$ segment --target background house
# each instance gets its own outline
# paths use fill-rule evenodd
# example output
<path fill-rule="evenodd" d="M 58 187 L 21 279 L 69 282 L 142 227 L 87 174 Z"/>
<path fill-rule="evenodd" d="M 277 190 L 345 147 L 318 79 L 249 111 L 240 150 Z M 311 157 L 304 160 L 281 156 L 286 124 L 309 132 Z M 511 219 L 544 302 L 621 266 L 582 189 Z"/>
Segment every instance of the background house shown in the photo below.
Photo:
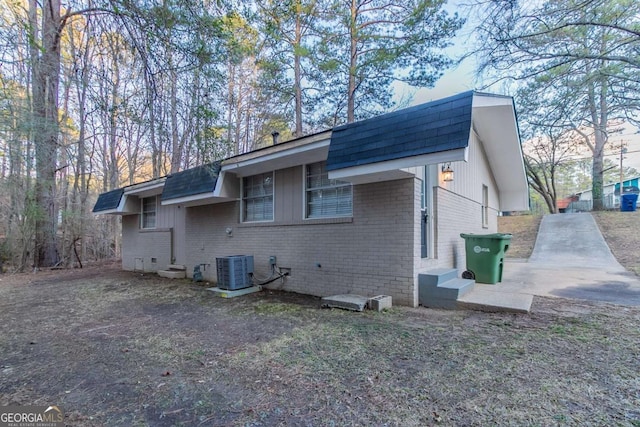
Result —
<path fill-rule="evenodd" d="M 616 209 L 620 208 L 620 182 L 604 184 L 603 189 L 603 204 L 606 209 Z M 591 211 L 593 204 L 592 190 L 589 189 L 576 193 L 577 200 L 570 203 L 565 212 L 578 212 Z M 640 191 L 640 184 L 639 186 L 640 177 L 634 177 L 623 180 L 623 194 L 638 194 Z"/>
<path fill-rule="evenodd" d="M 346 293 L 365 295 L 391 294 L 395 304 L 418 305 L 417 274 L 440 267 L 465 269 L 465 252 L 460 233 L 489 233 L 497 231 L 497 212 L 528 210 L 528 192 L 513 100 L 509 97 L 469 92 L 275 145 L 158 179 L 101 194 L 93 212 L 122 215 L 123 269 L 155 271 L 171 263 L 185 265 L 189 274 L 200 265 L 205 279 L 216 281 L 215 258 L 238 254 L 253 255 L 256 277 L 268 277 L 273 269 L 269 260 L 276 260 L 277 266 L 291 274 L 270 286 L 317 296 Z M 453 180 L 445 176 L 443 170 L 453 170 Z"/>

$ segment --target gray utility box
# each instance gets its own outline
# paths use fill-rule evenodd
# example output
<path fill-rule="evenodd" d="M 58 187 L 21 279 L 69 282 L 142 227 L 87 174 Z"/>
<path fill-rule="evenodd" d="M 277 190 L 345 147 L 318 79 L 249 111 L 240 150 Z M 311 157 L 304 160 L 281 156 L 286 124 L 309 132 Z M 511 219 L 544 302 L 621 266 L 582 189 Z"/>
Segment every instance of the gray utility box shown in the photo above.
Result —
<path fill-rule="evenodd" d="M 218 258 L 216 258 L 217 277 L 218 281 L 217 284 L 219 289 L 232 290 L 242 289 L 252 286 L 252 276 L 254 269 L 253 256 L 243 255 L 234 255 Z"/>

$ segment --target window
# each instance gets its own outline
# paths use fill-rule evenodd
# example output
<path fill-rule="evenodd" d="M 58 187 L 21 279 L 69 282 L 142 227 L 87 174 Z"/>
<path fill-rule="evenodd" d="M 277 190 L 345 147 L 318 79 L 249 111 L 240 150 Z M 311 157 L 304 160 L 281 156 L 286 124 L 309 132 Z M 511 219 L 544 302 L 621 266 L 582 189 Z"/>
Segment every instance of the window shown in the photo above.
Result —
<path fill-rule="evenodd" d="M 243 195 L 242 199 L 243 205 L 243 220 L 248 222 L 255 221 L 268 221 L 273 220 L 273 172 L 261 174 L 243 178 Z"/>
<path fill-rule="evenodd" d="M 352 215 L 352 185 L 348 182 L 337 180 L 329 180 L 326 168 L 326 161 L 307 165 L 306 170 L 305 191 L 306 189 L 306 218 L 320 218 L 329 217 L 348 216 Z"/>
<path fill-rule="evenodd" d="M 484 184 L 482 187 L 482 225 L 484 228 L 488 228 L 489 224 L 489 208 L 488 206 L 489 202 L 488 191 L 488 187 Z"/>
<path fill-rule="evenodd" d="M 144 229 L 156 228 L 156 226 L 157 196 L 143 198 L 141 202 L 141 228 Z"/>

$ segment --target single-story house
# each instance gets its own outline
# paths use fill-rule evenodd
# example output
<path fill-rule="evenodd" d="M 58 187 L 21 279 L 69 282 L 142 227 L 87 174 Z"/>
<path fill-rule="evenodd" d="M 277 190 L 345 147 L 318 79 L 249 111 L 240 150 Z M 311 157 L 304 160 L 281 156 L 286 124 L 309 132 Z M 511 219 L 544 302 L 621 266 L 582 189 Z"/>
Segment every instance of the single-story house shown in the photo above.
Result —
<path fill-rule="evenodd" d="M 559 213 L 566 213 L 567 210 L 572 203 L 578 201 L 579 199 L 577 195 L 573 195 L 560 199 L 556 200 L 556 203 L 558 210 Z"/>
<path fill-rule="evenodd" d="M 620 181 L 616 182 L 611 182 L 603 185 L 603 199 L 604 207 L 610 209 L 620 208 Z M 574 203 L 574 210 L 591 210 L 593 198 L 592 189 L 589 189 L 576 193 L 577 201 L 579 203 Z M 640 178 L 639 176 L 628 178 L 623 180 L 623 194 L 636 194 L 640 193 Z"/>
<path fill-rule="evenodd" d="M 255 277 L 269 277 L 274 263 L 289 275 L 269 285 L 291 291 L 319 296 L 348 294 L 392 296 L 394 304 L 418 306 L 418 273 L 441 268 L 465 269 L 465 248 L 460 233 L 496 233 L 498 212 L 529 210 L 529 195 L 513 98 L 472 91 L 334 128 L 149 181 L 100 194 L 94 213 L 122 215 L 122 265 L 125 270 L 156 271 L 170 264 L 184 265 L 190 277 L 198 265 L 205 280 L 216 281 L 216 258 L 242 254 L 254 256 Z"/>

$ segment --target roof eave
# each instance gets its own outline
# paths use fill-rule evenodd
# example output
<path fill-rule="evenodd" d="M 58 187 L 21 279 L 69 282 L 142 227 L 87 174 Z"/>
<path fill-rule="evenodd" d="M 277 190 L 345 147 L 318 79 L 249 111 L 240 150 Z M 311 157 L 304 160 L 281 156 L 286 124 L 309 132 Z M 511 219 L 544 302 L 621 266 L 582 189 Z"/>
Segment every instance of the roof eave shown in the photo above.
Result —
<path fill-rule="evenodd" d="M 472 118 L 474 131 L 478 136 L 483 146 L 500 193 L 500 211 L 524 211 L 529 210 L 529 191 L 514 103 L 512 97 L 500 97 L 481 94 L 474 94 Z"/>
<path fill-rule="evenodd" d="M 147 197 L 155 195 L 161 194 L 167 177 L 163 177 L 153 180 L 138 184 L 131 185 L 124 188 L 124 195 L 134 195 L 140 197 Z"/>
<path fill-rule="evenodd" d="M 91 213 L 98 215 L 103 215 L 109 214 L 113 215 L 122 214 L 117 208 L 113 209 L 107 209 L 96 211 L 95 210 Z"/>
<path fill-rule="evenodd" d="M 458 149 L 445 151 L 422 155 L 401 158 L 393 160 L 367 164 L 329 171 L 328 175 L 329 179 L 338 179 L 356 184 L 395 180 L 414 176 L 412 174 L 402 170 L 402 169 L 441 163 L 445 162 L 464 161 L 468 161 L 468 147 Z"/>
<path fill-rule="evenodd" d="M 140 199 L 136 196 L 130 195 L 123 193 L 116 208 L 102 210 L 93 212 L 96 214 L 124 215 L 139 214 L 139 204 L 134 201 Z"/>
<path fill-rule="evenodd" d="M 221 171 L 231 173 L 239 177 L 249 176 L 281 169 L 283 169 L 326 160 L 329 148 L 330 140 L 330 134 L 325 133 L 321 139 L 311 142 L 288 147 L 282 150 L 276 151 L 255 157 L 253 156 L 239 157 L 227 160 L 223 162 Z"/>
<path fill-rule="evenodd" d="M 178 205 L 182 205 L 188 207 L 196 206 L 219 203 L 227 202 L 236 200 L 238 198 L 226 197 L 217 197 L 212 194 L 214 193 L 202 193 L 200 194 L 161 201 L 161 205 L 165 206 Z"/>
<path fill-rule="evenodd" d="M 183 205 L 188 207 L 227 202 L 237 200 L 239 196 L 239 184 L 237 178 L 233 174 L 229 174 L 224 171 L 220 171 L 216 180 L 216 184 L 214 190 L 210 192 L 205 192 L 187 196 L 162 200 L 160 205 Z"/>

